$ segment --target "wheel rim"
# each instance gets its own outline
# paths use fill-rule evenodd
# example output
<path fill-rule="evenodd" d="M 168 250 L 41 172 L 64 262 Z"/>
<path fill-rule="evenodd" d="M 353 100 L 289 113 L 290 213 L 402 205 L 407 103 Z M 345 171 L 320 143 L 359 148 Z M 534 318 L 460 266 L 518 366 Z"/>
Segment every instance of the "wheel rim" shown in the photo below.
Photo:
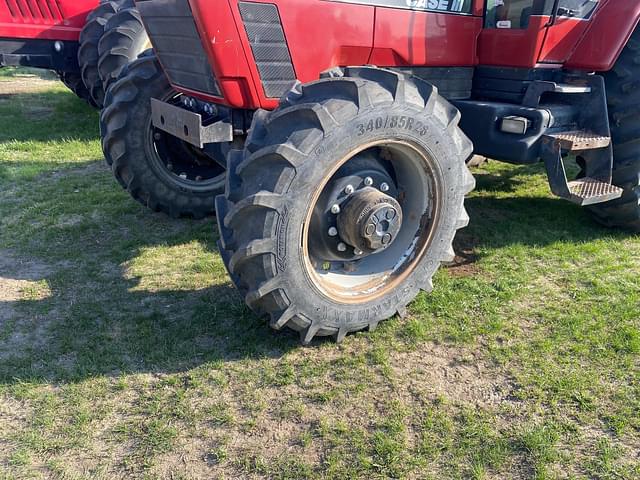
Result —
<path fill-rule="evenodd" d="M 302 241 L 305 269 L 316 288 L 323 294 L 336 302 L 357 304 L 367 302 L 384 295 L 394 289 L 416 269 L 431 243 L 439 221 L 443 198 L 441 175 L 433 156 L 420 146 L 408 141 L 382 141 L 363 146 L 347 155 L 322 181 L 313 196 L 302 232 Z M 365 251 L 362 240 L 357 246 L 354 231 L 361 233 L 367 229 L 357 227 L 346 234 L 342 231 L 347 223 L 340 217 L 357 197 L 362 213 L 348 218 L 369 218 L 372 208 L 384 203 L 383 213 L 399 204 L 402 223 L 389 245 Z M 394 203 L 380 195 L 367 206 L 364 191 L 371 194 L 371 188 L 383 191 L 383 183 L 387 183 L 384 194 L 392 198 Z"/>
<path fill-rule="evenodd" d="M 148 133 L 148 139 L 146 149 L 152 165 L 164 181 L 179 188 L 195 192 L 207 192 L 220 186 L 225 180 L 226 170 L 210 156 L 194 146 L 176 137 L 154 127 L 150 119 L 147 127 Z M 181 95 L 173 92 L 161 100 L 174 105 L 180 104 Z M 221 144 L 217 147 L 220 158 L 225 158 L 225 146 Z"/>

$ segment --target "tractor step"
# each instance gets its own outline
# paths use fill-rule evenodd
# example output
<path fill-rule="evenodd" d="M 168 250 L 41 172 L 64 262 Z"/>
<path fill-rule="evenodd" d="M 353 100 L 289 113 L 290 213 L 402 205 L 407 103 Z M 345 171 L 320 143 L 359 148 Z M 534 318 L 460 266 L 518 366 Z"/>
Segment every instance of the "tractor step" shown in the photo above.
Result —
<path fill-rule="evenodd" d="M 552 192 L 560 197 L 582 206 L 597 204 L 616 199 L 622 196 L 623 189 L 611 184 L 613 155 L 610 136 L 600 135 L 589 131 L 578 130 L 547 134 L 542 137 L 541 156 L 545 163 Z M 564 164 L 564 156 L 571 153 L 578 153 L 583 163 L 583 177 L 572 181 L 568 181 Z"/>
<path fill-rule="evenodd" d="M 608 147 L 611 143 L 611 138 L 608 136 L 604 136 L 585 131 L 570 131 L 544 135 L 551 141 L 557 143 L 564 152 L 573 152 L 596 149 Z"/>
<path fill-rule="evenodd" d="M 585 206 L 609 201 L 622 197 L 623 189 L 614 185 L 592 178 L 587 177 L 568 182 L 568 188 L 571 194 L 570 202 Z"/>

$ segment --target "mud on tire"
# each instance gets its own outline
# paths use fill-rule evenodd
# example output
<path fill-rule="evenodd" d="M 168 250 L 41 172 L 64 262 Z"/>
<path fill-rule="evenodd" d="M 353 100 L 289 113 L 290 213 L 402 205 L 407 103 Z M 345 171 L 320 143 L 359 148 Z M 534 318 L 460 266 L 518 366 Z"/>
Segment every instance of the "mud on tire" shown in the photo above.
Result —
<path fill-rule="evenodd" d="M 149 50 L 122 70 L 120 79 L 109 89 L 100 122 L 103 151 L 106 159 L 119 183 L 136 200 L 152 210 L 165 213 L 175 218 L 180 217 L 202 218 L 214 213 L 214 199 L 224 190 L 225 172 L 219 165 L 211 166 L 212 160 L 189 145 L 170 135 L 154 131 L 151 122 L 151 98 L 168 99 L 176 97 L 177 93 L 173 90 L 153 53 Z M 168 158 L 185 161 L 189 165 L 204 161 L 204 168 L 212 173 L 206 182 L 199 183 L 182 179 L 165 169 L 163 162 Z"/>
<path fill-rule="evenodd" d="M 467 225 L 468 217 L 463 205 L 465 195 L 473 189 L 475 182 L 465 164 L 472 151 L 472 145 L 458 127 L 459 112 L 440 96 L 431 84 L 387 70 L 368 67 L 333 71 L 330 78 L 296 87 L 274 112 L 257 112 L 244 151 L 233 151 L 228 160 L 228 177 L 225 195 L 216 199 L 221 254 L 233 280 L 247 303 L 256 313 L 269 315 L 272 328 L 280 329 L 286 326 L 299 332 L 303 343 L 308 344 L 316 336 L 333 336 L 340 342 L 347 333 L 366 329 L 373 330 L 379 322 L 404 311 L 419 292 L 432 290 L 432 277 L 441 263 L 453 260 L 452 242 L 457 230 Z M 432 210 L 430 238 L 407 273 L 382 294 L 350 301 L 331 295 L 317 279 L 308 260 L 305 232 L 319 187 L 350 153 L 370 144 L 380 145 L 388 141 L 411 145 L 430 158 L 428 167 L 442 189 L 437 216 Z M 413 201 L 405 198 L 403 209 Z M 418 223 L 428 220 L 418 215 Z M 349 287 L 342 293 L 349 295 Z"/>
<path fill-rule="evenodd" d="M 640 231 L 640 124 L 638 120 L 640 115 L 640 58 L 640 27 L 634 33 L 611 72 L 604 73 L 607 94 L 614 155 L 613 184 L 624 189 L 623 197 L 612 201 L 590 207 L 590 211 L 598 222 L 610 227 L 620 227 L 634 231 Z"/>

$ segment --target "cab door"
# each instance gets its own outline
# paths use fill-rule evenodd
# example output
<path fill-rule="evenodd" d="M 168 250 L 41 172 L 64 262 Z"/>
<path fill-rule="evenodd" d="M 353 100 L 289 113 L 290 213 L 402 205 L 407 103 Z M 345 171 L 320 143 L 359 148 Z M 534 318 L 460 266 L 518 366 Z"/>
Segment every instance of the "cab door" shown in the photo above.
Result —
<path fill-rule="evenodd" d="M 579 40 L 584 34 L 590 21 L 601 2 L 600 0 L 486 0 L 485 23 L 479 39 L 479 64 L 531 68 L 538 66 L 561 64 L 569 58 Z"/>
<path fill-rule="evenodd" d="M 480 65 L 489 65 L 531 68 L 536 65 L 545 40 L 555 0 L 486 0 L 485 24 L 479 38 L 478 55 Z"/>

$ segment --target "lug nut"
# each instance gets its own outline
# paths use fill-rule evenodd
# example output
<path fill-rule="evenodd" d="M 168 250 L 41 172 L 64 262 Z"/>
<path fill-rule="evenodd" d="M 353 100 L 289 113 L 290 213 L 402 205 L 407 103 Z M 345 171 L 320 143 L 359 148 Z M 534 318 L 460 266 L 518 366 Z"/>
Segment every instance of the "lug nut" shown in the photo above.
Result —
<path fill-rule="evenodd" d="M 354 254 L 360 256 L 358 255 L 362 255 L 364 253 L 363 251 L 356 248 L 355 250 L 354 248 Z"/>
<path fill-rule="evenodd" d="M 338 231 L 336 227 L 330 227 L 328 231 L 329 236 L 334 237 L 338 235 Z"/>
<path fill-rule="evenodd" d="M 351 195 L 354 191 L 354 187 L 351 185 L 347 185 L 346 189 L 345 187 L 345 192 L 347 195 Z"/>
<path fill-rule="evenodd" d="M 333 204 L 331 208 L 331 213 L 336 214 L 336 215 L 340 213 L 341 210 L 339 205 L 337 204 Z"/>
<path fill-rule="evenodd" d="M 382 192 L 386 192 L 389 191 L 390 187 L 389 186 L 386 182 L 384 182 L 380 185 L 380 189 Z"/>
<path fill-rule="evenodd" d="M 366 186 L 372 186 L 373 184 L 373 179 L 370 177 L 366 177 L 364 180 L 365 187 Z"/>
<path fill-rule="evenodd" d="M 348 249 L 347 248 L 346 244 L 342 243 L 339 243 L 337 247 L 338 251 L 343 252 L 344 252 Z"/>

